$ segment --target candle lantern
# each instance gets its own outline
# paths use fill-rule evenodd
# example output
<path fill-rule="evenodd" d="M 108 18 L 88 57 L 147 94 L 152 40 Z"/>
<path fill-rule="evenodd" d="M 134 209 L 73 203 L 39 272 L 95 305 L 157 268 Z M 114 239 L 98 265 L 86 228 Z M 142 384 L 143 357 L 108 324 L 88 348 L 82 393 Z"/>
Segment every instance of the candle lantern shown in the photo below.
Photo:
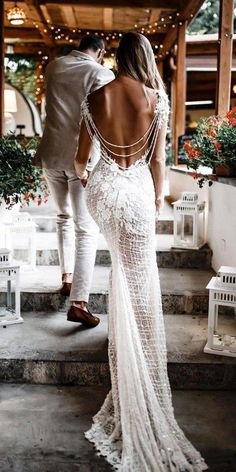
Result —
<path fill-rule="evenodd" d="M 20 266 L 10 262 L 10 253 L 9 249 L 2 248 L 4 249 L 0 249 L 0 278 L 1 286 L 6 282 L 6 303 L 0 305 L 0 326 L 6 326 L 11 324 L 22 323 L 23 321 L 20 311 L 20 285 L 19 274 Z M 13 304 L 12 283 L 14 284 L 15 300 Z M 2 295 L 3 298 L 3 292 Z"/>
<path fill-rule="evenodd" d="M 217 276 L 212 278 L 207 286 L 209 293 L 208 331 L 208 336 L 207 343 L 204 348 L 204 353 L 210 353 L 229 356 L 236 357 L 236 319 L 235 322 L 235 332 L 233 333 L 232 328 L 227 328 L 227 324 L 225 322 L 225 327 L 221 328 L 218 327 L 219 321 L 219 307 L 227 307 L 226 310 L 230 308 L 235 318 L 236 300 L 236 267 L 222 266 L 219 271 Z"/>
<path fill-rule="evenodd" d="M 194 192 L 181 192 L 181 199 L 173 203 L 174 209 L 174 247 L 179 248 L 194 249 L 198 249 L 206 243 L 205 234 L 205 202 L 198 202 L 198 194 Z"/>
<path fill-rule="evenodd" d="M 37 225 L 34 223 L 30 214 L 26 212 L 21 212 L 13 216 L 12 223 L 9 224 L 7 230 L 7 245 L 13 252 L 15 259 L 19 261 L 23 269 L 26 268 L 32 270 L 36 270 L 36 233 Z"/>

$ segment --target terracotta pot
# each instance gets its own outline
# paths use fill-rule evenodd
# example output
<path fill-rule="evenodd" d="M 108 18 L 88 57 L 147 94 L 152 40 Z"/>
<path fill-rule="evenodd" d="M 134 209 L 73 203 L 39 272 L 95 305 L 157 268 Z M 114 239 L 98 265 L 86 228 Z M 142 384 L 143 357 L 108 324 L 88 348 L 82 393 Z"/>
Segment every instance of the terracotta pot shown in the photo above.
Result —
<path fill-rule="evenodd" d="M 236 175 L 236 165 L 234 164 L 227 164 L 223 165 L 220 165 L 215 167 L 215 172 L 216 176 L 221 177 L 235 177 Z"/>

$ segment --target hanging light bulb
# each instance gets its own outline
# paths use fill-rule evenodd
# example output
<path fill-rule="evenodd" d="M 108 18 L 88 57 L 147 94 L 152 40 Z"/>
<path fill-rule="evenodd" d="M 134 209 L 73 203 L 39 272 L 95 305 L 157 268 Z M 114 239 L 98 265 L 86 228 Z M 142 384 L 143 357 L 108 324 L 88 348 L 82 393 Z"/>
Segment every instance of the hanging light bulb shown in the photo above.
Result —
<path fill-rule="evenodd" d="M 7 17 L 9 21 L 12 25 L 21 25 L 25 22 L 26 18 L 26 17 L 25 13 L 23 9 L 18 7 L 16 1 L 14 7 L 10 8 L 7 12 Z"/>

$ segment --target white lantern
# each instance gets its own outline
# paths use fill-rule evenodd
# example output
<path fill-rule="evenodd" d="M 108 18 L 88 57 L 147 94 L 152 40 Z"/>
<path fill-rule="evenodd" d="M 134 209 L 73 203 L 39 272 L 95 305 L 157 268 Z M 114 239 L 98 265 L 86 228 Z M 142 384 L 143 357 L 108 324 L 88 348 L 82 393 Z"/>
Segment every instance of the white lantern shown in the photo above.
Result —
<path fill-rule="evenodd" d="M 21 265 L 23 269 L 36 270 L 36 233 L 37 225 L 34 223 L 30 214 L 26 212 L 21 212 L 13 216 L 12 223 L 7 226 L 7 246 L 13 251 L 15 259 L 19 260 Z"/>
<path fill-rule="evenodd" d="M 219 306 L 229 307 L 235 311 L 236 305 L 236 267 L 221 266 L 217 276 L 212 278 L 207 286 L 209 293 L 208 331 L 208 338 L 206 346 L 204 348 L 204 353 L 210 353 L 229 356 L 236 357 L 236 333 L 227 333 L 225 329 L 221 330 L 225 332 L 219 332 L 218 324 L 219 310 Z M 236 329 L 236 321 L 235 323 L 235 331 Z"/>
<path fill-rule="evenodd" d="M 2 286 L 2 281 L 6 283 L 6 304 L 0 307 L 0 326 L 6 326 L 12 324 L 22 323 L 23 321 L 20 311 L 20 286 L 19 273 L 20 267 L 10 262 L 10 250 L 3 248 L 5 249 L 0 249 L 0 281 Z M 14 283 L 15 301 L 14 306 L 12 299 L 12 282 Z"/>
<path fill-rule="evenodd" d="M 194 249 L 198 249 L 206 243 L 205 232 L 205 202 L 198 203 L 198 194 L 194 192 L 181 192 L 181 199 L 173 203 L 174 209 L 174 247 L 179 248 Z"/>

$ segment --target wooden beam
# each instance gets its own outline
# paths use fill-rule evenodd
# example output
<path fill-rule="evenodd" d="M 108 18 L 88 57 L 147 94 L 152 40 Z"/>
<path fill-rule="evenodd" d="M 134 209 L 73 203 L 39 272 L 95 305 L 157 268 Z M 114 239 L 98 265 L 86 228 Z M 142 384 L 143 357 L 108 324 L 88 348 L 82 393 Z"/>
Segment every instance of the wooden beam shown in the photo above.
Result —
<path fill-rule="evenodd" d="M 102 8 L 109 7 L 115 8 L 119 7 L 142 8 L 159 8 L 163 10 L 178 10 L 178 11 L 182 10 L 184 3 L 185 5 L 185 0 L 143 0 L 145 1 L 139 0 L 129 0 L 127 3 L 127 0 L 49 0 L 39 0 L 39 4 L 55 3 L 59 6 L 64 4 L 71 5 L 76 4 L 77 6 L 81 5 L 85 6 L 104 7 Z"/>
<path fill-rule="evenodd" d="M 1 137 L 4 131 L 4 1 L 0 0 L 0 135 Z"/>
<path fill-rule="evenodd" d="M 161 11 L 163 11 L 159 8 L 153 8 L 151 11 L 150 18 L 149 17 L 149 22 L 152 26 L 155 22 L 158 22 L 160 17 Z"/>
<path fill-rule="evenodd" d="M 15 27 L 17 28 L 11 27 L 5 27 L 5 38 L 9 38 L 16 39 L 18 38 L 23 40 L 34 41 L 42 42 L 42 38 L 38 30 L 36 29 L 27 28 L 23 28 Z"/>
<path fill-rule="evenodd" d="M 179 11 L 180 15 L 179 16 L 179 22 L 184 22 L 188 19 L 188 24 L 191 22 L 198 12 L 205 0 L 189 0 L 188 2 L 184 2 L 184 4 L 183 8 L 180 8 Z M 168 29 L 163 45 L 162 53 L 164 56 L 166 52 L 170 50 L 177 38 L 178 27 L 173 28 L 172 26 Z"/>
<path fill-rule="evenodd" d="M 103 26 L 105 31 L 112 31 L 113 25 L 113 8 L 104 8 L 103 11 Z"/>
<path fill-rule="evenodd" d="M 45 47 L 45 44 L 35 43 L 37 44 L 31 43 L 32 44 L 26 43 L 21 43 L 23 42 L 19 43 L 14 43 L 14 54 L 26 55 L 30 55 L 35 56 L 38 58 L 38 51 L 41 50 L 43 55 L 48 55 L 48 49 L 49 48 Z M 6 55 L 7 48 L 7 44 L 5 44 L 5 53 Z"/>
<path fill-rule="evenodd" d="M 46 20 L 43 13 L 38 4 L 37 0 L 25 0 L 26 13 L 28 14 L 29 18 L 31 18 L 35 24 L 41 35 L 43 40 L 47 46 L 52 47 L 54 46 L 54 40 L 51 34 L 51 31 L 48 26 Z"/>
<path fill-rule="evenodd" d="M 178 137 L 185 133 L 185 118 L 186 84 L 186 41 L 185 37 L 186 33 L 186 26 L 187 22 L 183 22 L 182 25 L 178 25 L 177 50 L 176 75 L 176 82 L 175 87 L 176 91 L 175 106 L 175 138 L 174 149 L 175 165 L 179 164 L 178 163 Z"/>
<path fill-rule="evenodd" d="M 52 19 L 48 11 L 48 9 L 46 5 L 40 5 L 39 7 L 47 23 L 53 23 Z M 47 21 L 48 20 L 50 21 Z"/>
<path fill-rule="evenodd" d="M 69 5 L 63 5 L 61 8 L 65 23 L 66 24 L 70 27 L 73 28 L 77 28 L 77 24 L 76 17 L 74 13 L 74 7 Z"/>
<path fill-rule="evenodd" d="M 232 58 L 233 38 L 233 30 L 234 8 L 234 0 L 221 0 L 220 5 L 219 39 L 220 43 L 219 45 L 218 58 L 218 74 L 217 79 L 216 102 L 216 114 L 218 114 L 223 117 L 230 108 L 231 77 Z"/>

